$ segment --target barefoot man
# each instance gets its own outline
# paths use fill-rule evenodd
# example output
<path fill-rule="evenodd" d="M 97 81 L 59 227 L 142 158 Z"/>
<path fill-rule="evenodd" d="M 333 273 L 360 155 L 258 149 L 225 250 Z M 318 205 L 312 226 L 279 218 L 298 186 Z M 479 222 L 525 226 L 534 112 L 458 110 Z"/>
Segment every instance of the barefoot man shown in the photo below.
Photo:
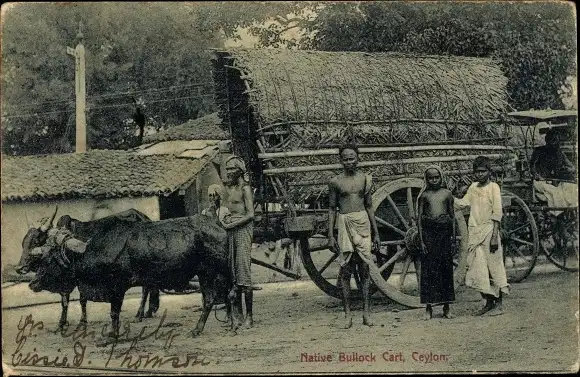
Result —
<path fill-rule="evenodd" d="M 242 292 L 244 295 L 246 307 L 245 328 L 253 327 L 252 307 L 253 303 L 253 292 L 251 278 L 251 257 L 254 210 L 252 189 L 246 182 L 244 177 L 246 170 L 244 162 L 238 156 L 232 156 L 226 162 L 226 180 L 225 185 L 226 197 L 225 204 L 231 215 L 224 219 L 224 227 L 228 234 L 228 240 L 230 252 L 230 264 L 234 281 L 235 307 L 240 311 Z M 242 318 L 242 313 L 238 313 L 238 318 Z M 235 327 L 240 325 L 236 322 Z"/>
<path fill-rule="evenodd" d="M 369 267 L 365 260 L 372 262 L 371 249 L 380 247 L 380 239 L 372 205 L 371 189 L 372 177 L 357 171 L 358 155 L 358 147 L 349 145 L 339 148 L 340 158 L 344 168 L 343 173 L 333 178 L 329 184 L 329 225 L 328 236 L 331 247 L 339 253 L 340 268 L 339 273 L 339 281 L 342 287 L 345 321 L 344 328 L 349 328 L 353 325 L 350 304 L 350 285 L 351 275 L 357 265 L 361 274 L 363 298 L 363 325 L 372 326 L 369 310 L 369 294 L 370 280 Z M 335 219 L 338 230 L 338 240 L 334 238 Z"/>

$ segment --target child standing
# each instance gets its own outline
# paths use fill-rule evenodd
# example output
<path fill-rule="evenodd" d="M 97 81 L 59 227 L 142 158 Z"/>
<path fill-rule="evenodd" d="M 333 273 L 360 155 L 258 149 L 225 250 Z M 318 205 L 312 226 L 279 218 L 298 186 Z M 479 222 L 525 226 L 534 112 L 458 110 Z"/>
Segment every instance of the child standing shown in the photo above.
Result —
<path fill-rule="evenodd" d="M 217 184 L 213 184 L 208 187 L 208 196 L 211 202 L 209 207 L 203 210 L 202 209 L 202 214 L 215 219 L 218 224 L 223 226 L 228 220 L 231 214 L 228 208 L 222 205 L 222 200 L 224 197 L 224 190 L 223 186 Z"/>
<path fill-rule="evenodd" d="M 475 313 L 477 315 L 498 315 L 503 313 L 502 294 L 509 294 L 509 286 L 503 260 L 503 251 L 500 243 L 499 234 L 500 222 L 502 218 L 502 209 L 500 188 L 497 183 L 491 181 L 491 160 L 484 156 L 479 156 L 474 160 L 473 167 L 475 182 L 471 184 L 463 199 L 455 199 L 455 206 L 459 209 L 470 206 L 468 253 L 467 261 L 468 267 L 465 283 L 480 292 L 486 303 L 484 307 Z"/>
<path fill-rule="evenodd" d="M 455 233 L 454 200 L 452 193 L 444 187 L 442 170 L 437 166 L 431 166 L 425 172 L 425 185 L 418 197 L 419 235 L 422 245 L 420 279 L 420 302 L 426 305 L 425 320 L 432 319 L 432 305 L 443 304 L 443 318 L 454 318 L 450 311 L 450 302 L 455 300 L 453 276 L 453 253 L 455 245 Z"/>

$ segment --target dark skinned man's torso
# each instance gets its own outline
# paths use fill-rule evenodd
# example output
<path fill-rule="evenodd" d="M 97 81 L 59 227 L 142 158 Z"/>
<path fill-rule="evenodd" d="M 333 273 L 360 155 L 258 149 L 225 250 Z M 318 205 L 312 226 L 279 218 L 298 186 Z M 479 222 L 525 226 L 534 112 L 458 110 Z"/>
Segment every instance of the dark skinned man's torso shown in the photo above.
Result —
<path fill-rule="evenodd" d="M 448 215 L 453 216 L 453 213 L 450 213 L 449 209 L 453 204 L 453 197 L 450 191 L 444 188 L 436 190 L 427 190 L 422 193 L 420 200 L 420 204 L 422 207 L 422 216 L 426 218 L 434 219 L 444 215 Z"/>
<path fill-rule="evenodd" d="M 364 203 L 366 184 L 366 175 L 360 172 L 356 172 L 355 174 L 351 175 L 342 174 L 337 176 L 331 181 L 336 191 L 337 197 L 337 203 L 340 213 L 345 214 L 353 212 L 357 212 L 365 210 L 365 203 Z"/>

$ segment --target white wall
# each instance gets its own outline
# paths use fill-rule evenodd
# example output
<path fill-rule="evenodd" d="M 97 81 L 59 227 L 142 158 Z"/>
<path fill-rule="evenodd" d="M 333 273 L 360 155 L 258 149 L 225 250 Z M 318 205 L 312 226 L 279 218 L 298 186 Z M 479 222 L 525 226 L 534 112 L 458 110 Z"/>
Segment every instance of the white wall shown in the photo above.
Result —
<path fill-rule="evenodd" d="M 157 197 L 141 197 L 137 198 L 98 199 L 84 199 L 35 203 L 2 203 L 1 231 L 2 229 L 1 244 L 2 272 L 8 264 L 14 265 L 18 263 L 22 250 L 21 246 L 22 241 L 30 226 L 38 226 L 40 218 L 51 216 L 57 203 L 59 208 L 55 219 L 55 223 L 60 216 L 67 214 L 73 218 L 83 221 L 93 220 L 133 208 L 142 212 L 153 220 L 159 220 L 159 206 Z"/>
<path fill-rule="evenodd" d="M 196 182 L 191 185 L 185 192 L 185 201 L 186 214 L 189 216 L 199 212 L 210 205 L 208 194 L 208 187 L 212 184 L 222 184 L 218 168 L 214 163 L 208 163 L 201 172 L 197 175 Z"/>

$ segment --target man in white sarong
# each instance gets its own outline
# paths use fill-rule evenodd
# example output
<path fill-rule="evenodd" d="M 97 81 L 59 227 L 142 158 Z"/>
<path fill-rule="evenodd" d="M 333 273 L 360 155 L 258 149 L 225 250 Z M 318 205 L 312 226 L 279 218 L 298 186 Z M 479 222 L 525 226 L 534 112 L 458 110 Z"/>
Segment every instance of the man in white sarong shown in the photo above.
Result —
<path fill-rule="evenodd" d="M 575 167 L 566 156 L 560 148 L 560 136 L 554 129 L 550 129 L 545 136 L 546 145 L 535 148 L 530 161 L 530 170 L 534 179 L 533 184 L 536 191 L 536 195 L 539 199 L 547 202 L 549 207 L 560 207 L 569 208 L 578 206 L 578 188 L 576 184 L 567 181 L 574 181 Z M 558 216 L 563 211 L 550 211 L 553 215 Z M 557 180 L 552 184 L 545 181 L 551 179 Z"/>
<path fill-rule="evenodd" d="M 468 269 L 465 280 L 465 285 L 477 289 L 486 300 L 486 305 L 475 314 L 482 315 L 486 313 L 490 315 L 503 314 L 502 295 L 509 294 L 509 286 L 503 260 L 503 252 L 499 235 L 499 227 L 502 216 L 502 209 L 500 187 L 490 180 L 491 170 L 491 163 L 487 157 L 479 156 L 474 161 L 473 168 L 475 179 L 462 199 L 455 199 L 455 210 L 470 206 L 469 226 L 468 254 L 467 259 Z"/>
<path fill-rule="evenodd" d="M 350 281 L 352 273 L 358 268 L 361 276 L 363 299 L 363 325 L 372 326 L 369 310 L 369 292 L 370 284 L 369 263 L 372 263 L 371 247 L 380 248 L 380 240 L 373 210 L 371 191 L 372 180 L 370 176 L 357 171 L 358 157 L 358 149 L 354 146 L 345 146 L 338 149 L 344 169 L 343 173 L 333 178 L 329 185 L 329 222 L 328 237 L 331 247 L 339 253 L 340 268 L 339 273 L 339 282 L 342 289 L 345 314 L 345 323 L 344 328 L 350 328 L 352 324 L 352 317 L 350 307 Z M 335 219 L 338 230 L 338 241 L 334 237 L 334 231 Z M 338 216 L 336 212 L 338 208 Z"/>

